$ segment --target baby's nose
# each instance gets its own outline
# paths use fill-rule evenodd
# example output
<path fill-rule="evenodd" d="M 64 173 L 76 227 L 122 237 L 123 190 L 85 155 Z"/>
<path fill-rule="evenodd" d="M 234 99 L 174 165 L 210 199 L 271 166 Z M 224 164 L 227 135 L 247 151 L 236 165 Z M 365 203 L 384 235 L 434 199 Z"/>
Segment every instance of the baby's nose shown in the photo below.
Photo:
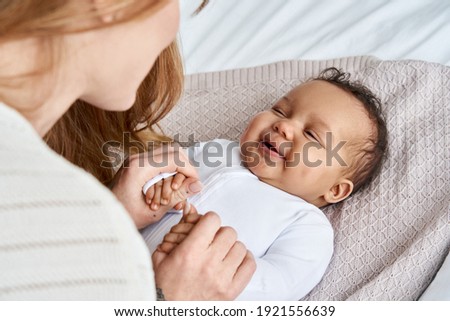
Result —
<path fill-rule="evenodd" d="M 273 127 L 274 131 L 278 132 L 281 135 L 286 139 L 288 140 L 292 140 L 293 138 L 294 130 L 292 124 L 289 123 L 289 121 L 279 121 L 275 123 L 274 123 Z"/>

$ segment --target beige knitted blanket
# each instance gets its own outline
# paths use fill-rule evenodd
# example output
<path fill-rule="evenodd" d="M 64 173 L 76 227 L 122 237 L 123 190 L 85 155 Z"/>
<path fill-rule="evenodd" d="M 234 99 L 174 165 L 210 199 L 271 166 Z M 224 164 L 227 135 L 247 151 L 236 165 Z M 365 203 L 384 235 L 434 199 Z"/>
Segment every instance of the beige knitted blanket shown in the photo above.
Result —
<path fill-rule="evenodd" d="M 202 141 L 218 138 L 237 139 L 251 116 L 261 110 L 268 108 L 280 97 L 295 85 L 317 74 L 326 67 L 335 66 L 351 73 L 353 79 L 359 79 L 372 89 L 383 101 L 390 135 L 390 155 L 379 178 L 367 191 L 357 194 L 338 206 L 327 208 L 326 212 L 335 230 L 335 252 L 331 263 L 322 280 L 305 299 L 316 300 L 415 300 L 425 290 L 448 253 L 450 244 L 450 127 L 450 68 L 442 65 L 418 61 L 381 61 L 373 57 L 364 56 L 322 61 L 287 61 L 252 68 L 192 75 L 187 77 L 185 94 L 179 105 L 162 123 L 162 128 L 170 135 L 180 134 L 180 141 L 186 141 L 189 135 L 194 134 L 194 140 Z"/>

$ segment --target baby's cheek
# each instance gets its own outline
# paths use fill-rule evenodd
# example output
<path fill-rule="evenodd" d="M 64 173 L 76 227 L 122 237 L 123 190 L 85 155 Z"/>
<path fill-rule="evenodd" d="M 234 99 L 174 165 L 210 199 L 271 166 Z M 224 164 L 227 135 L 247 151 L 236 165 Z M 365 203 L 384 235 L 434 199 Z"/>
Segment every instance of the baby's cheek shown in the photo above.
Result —
<path fill-rule="evenodd" d="M 321 148 L 322 147 L 315 145 L 311 144 L 309 145 L 305 145 L 303 149 L 302 150 L 301 155 L 302 165 L 308 168 L 318 168 L 322 166 L 326 163 L 326 153 L 325 149 Z"/>

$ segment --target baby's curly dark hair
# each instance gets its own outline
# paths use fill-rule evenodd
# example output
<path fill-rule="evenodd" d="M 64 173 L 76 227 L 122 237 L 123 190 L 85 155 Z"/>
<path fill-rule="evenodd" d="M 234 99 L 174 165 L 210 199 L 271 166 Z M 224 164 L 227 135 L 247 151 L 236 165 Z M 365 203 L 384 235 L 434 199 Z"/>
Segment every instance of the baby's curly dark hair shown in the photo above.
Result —
<path fill-rule="evenodd" d="M 388 138 L 386 122 L 383 114 L 381 101 L 365 86 L 359 82 L 350 80 L 351 74 L 332 67 L 324 70 L 316 77 L 311 80 L 321 80 L 329 82 L 350 93 L 362 103 L 369 118 L 372 122 L 374 129 L 368 140 L 354 146 L 355 153 L 352 161 L 346 174 L 350 176 L 354 185 L 353 192 L 366 188 L 380 172 L 384 161 L 387 156 Z"/>

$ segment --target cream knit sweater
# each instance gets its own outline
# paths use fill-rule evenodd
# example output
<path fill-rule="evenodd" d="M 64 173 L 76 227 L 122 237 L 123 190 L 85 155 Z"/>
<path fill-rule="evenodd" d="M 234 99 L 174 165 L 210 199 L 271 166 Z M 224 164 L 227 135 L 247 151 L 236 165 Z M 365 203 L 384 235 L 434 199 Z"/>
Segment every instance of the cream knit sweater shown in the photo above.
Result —
<path fill-rule="evenodd" d="M 0 103 L 0 300 L 155 300 L 155 294 L 153 273 L 148 251 L 127 213 L 113 195 L 90 175 L 71 164 L 48 148 L 29 123 L 14 110 Z"/>

